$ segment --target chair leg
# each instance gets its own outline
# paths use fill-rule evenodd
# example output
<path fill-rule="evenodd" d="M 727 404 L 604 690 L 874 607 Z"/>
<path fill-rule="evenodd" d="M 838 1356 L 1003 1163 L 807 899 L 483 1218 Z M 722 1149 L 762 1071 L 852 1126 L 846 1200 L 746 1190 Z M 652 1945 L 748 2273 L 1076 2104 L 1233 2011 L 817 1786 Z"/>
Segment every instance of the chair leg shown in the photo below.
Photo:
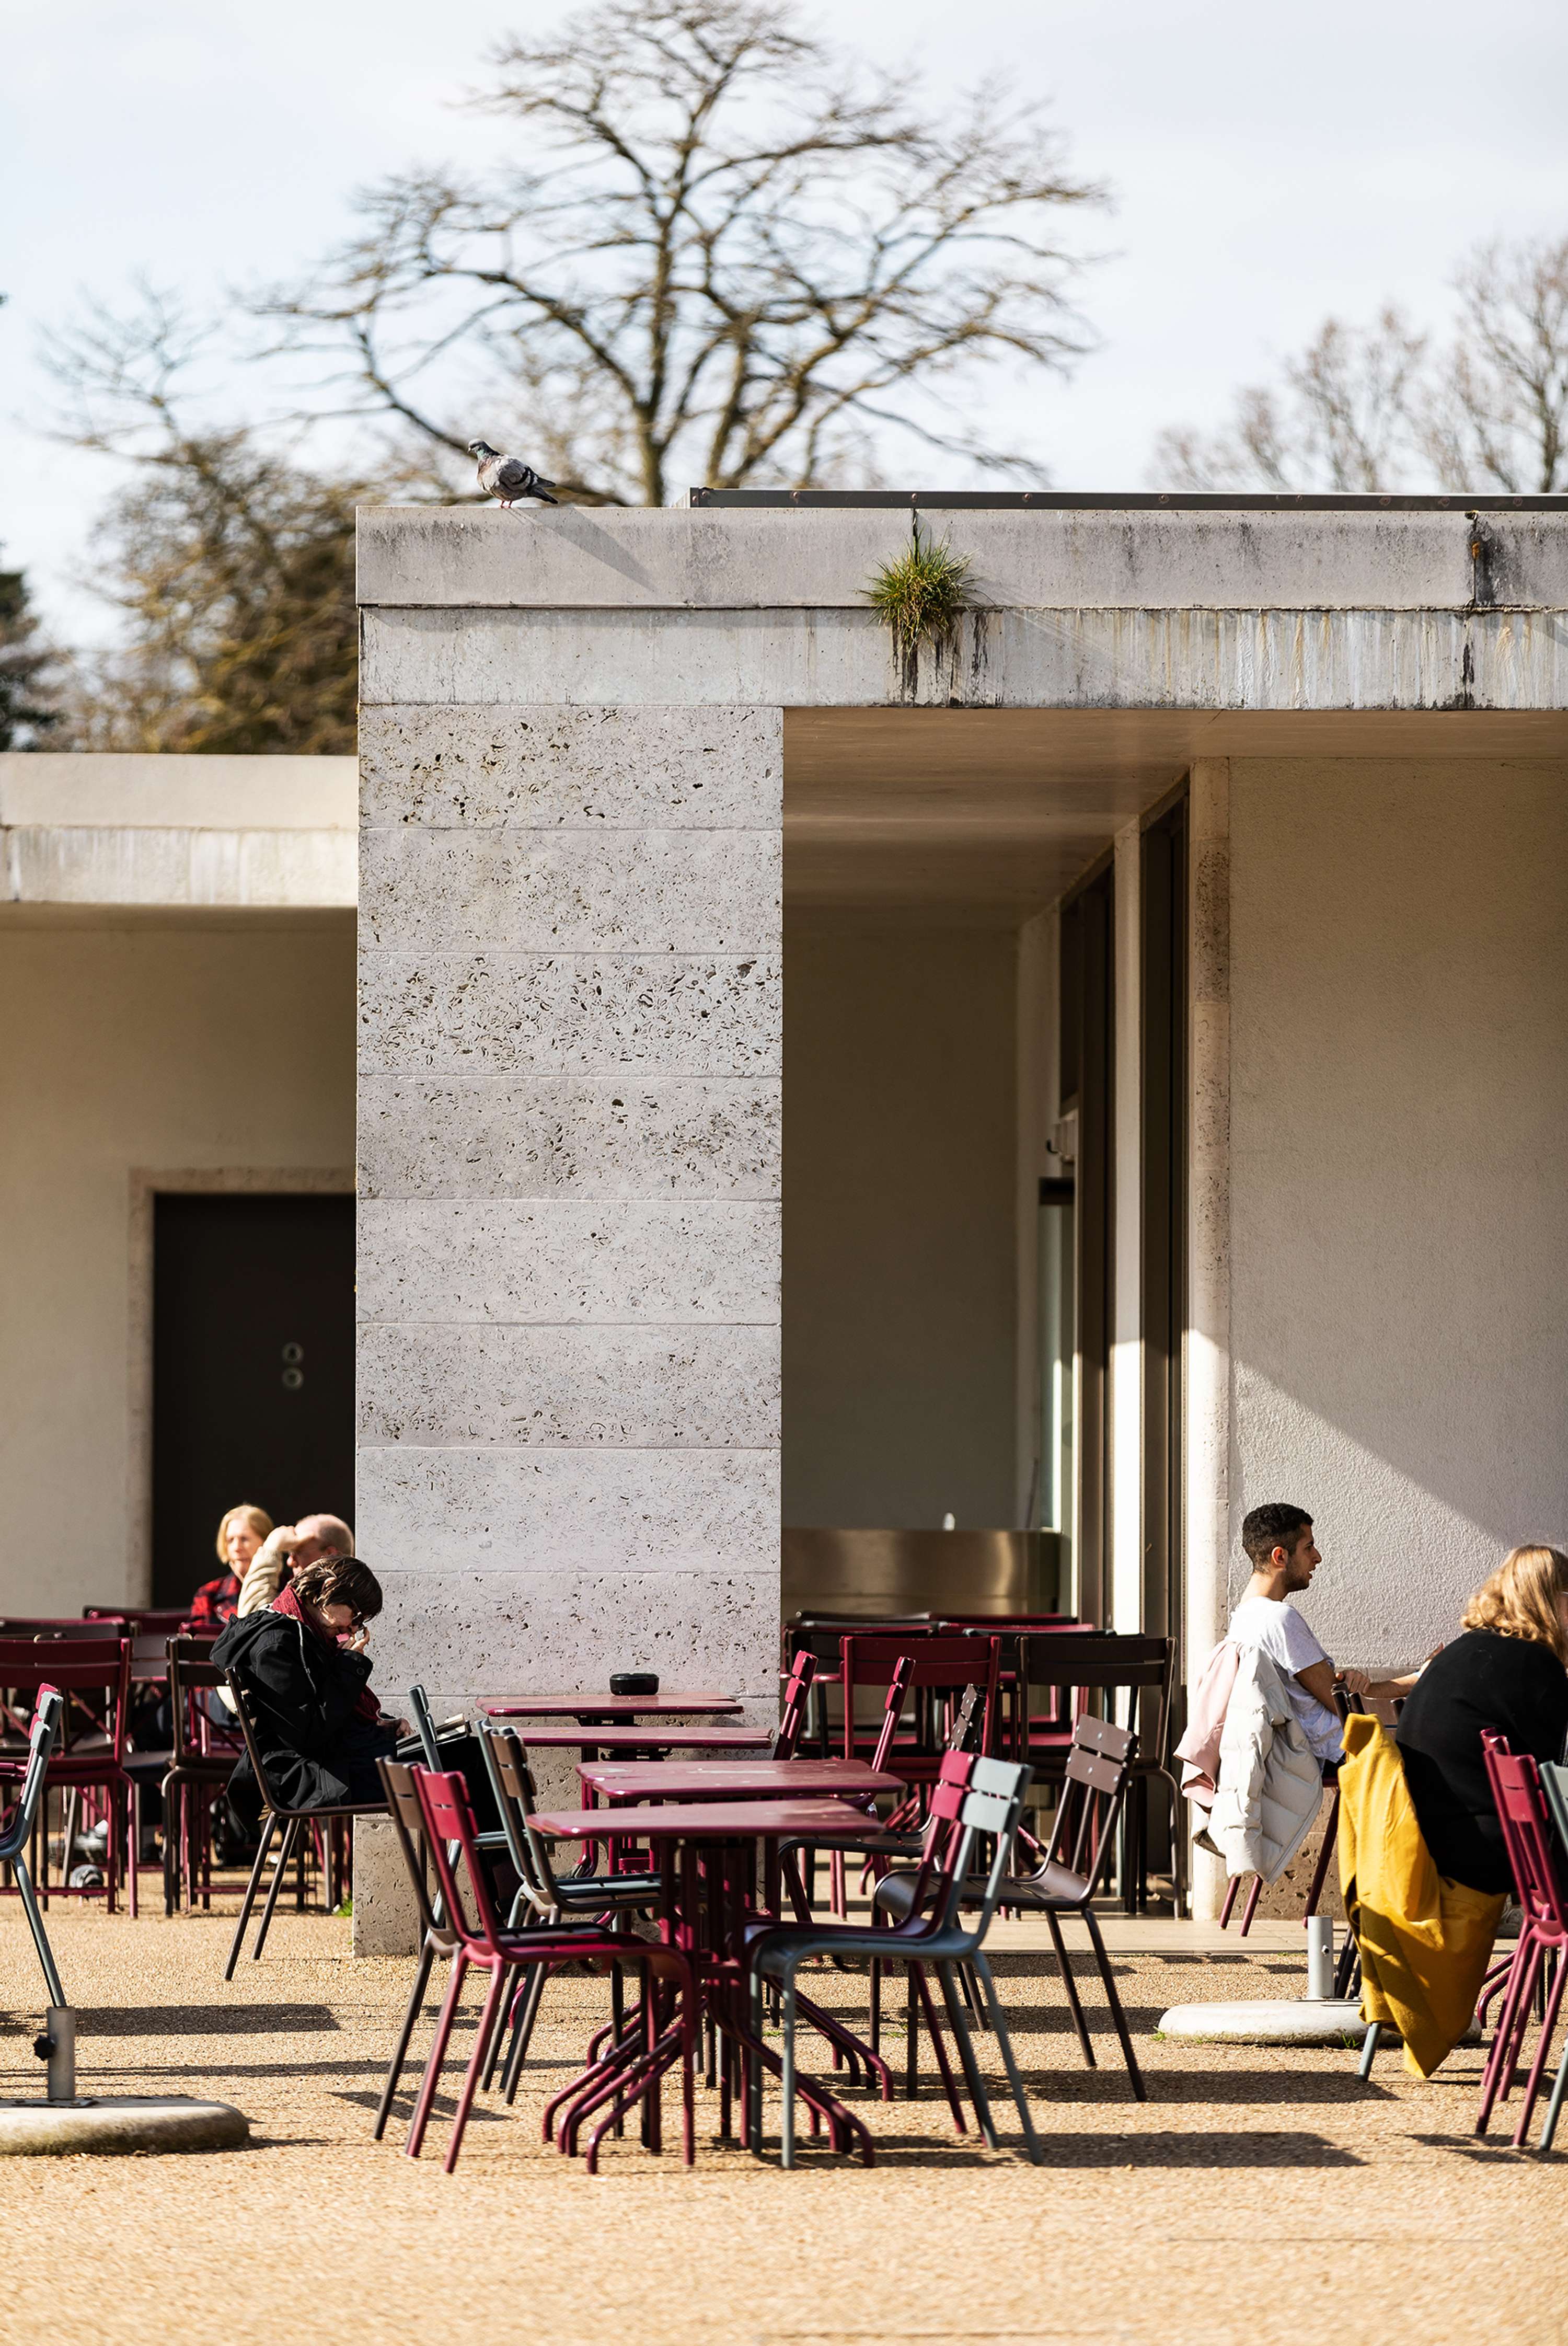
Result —
<path fill-rule="evenodd" d="M 1226 1892 L 1218 1918 L 1218 1927 L 1223 1930 L 1228 1927 L 1239 1887 L 1240 1875 L 1232 1875 L 1228 1880 Z"/>
<path fill-rule="evenodd" d="M 513 2044 L 503 2077 L 504 2096 L 508 2106 L 514 2104 L 550 1966 L 541 1962 L 535 1966 L 518 2014 Z"/>
<path fill-rule="evenodd" d="M 1146 2087 L 1138 2065 L 1099 1928 L 1091 1908 L 1086 1903 L 1081 1910 L 1092 1943 L 1098 1970 L 1103 1983 L 1135 2098 L 1141 2102 L 1146 2099 Z"/>
<path fill-rule="evenodd" d="M 421 1951 L 397 2045 L 392 2059 L 374 2121 L 372 2140 L 382 2139 L 413 2031 L 421 2012 L 433 1961 L 434 1948 L 428 1935 Z"/>
<path fill-rule="evenodd" d="M 939 2073 L 954 2120 L 956 2130 L 962 2133 L 967 2131 L 962 2106 L 923 1966 L 918 1963 L 911 1963 L 910 1969 L 921 2011 L 928 2028 Z"/>
<path fill-rule="evenodd" d="M 224 1975 L 227 1982 L 231 1980 L 242 1946 L 265 1862 L 276 1831 L 276 1816 L 270 1811 L 266 1818 L 259 1847 L 244 1895 Z"/>
<path fill-rule="evenodd" d="M 1263 1885 L 1262 1877 L 1257 1874 L 1254 1878 L 1243 1915 L 1240 1935 L 1245 1938 L 1248 1933 L 1257 1908 Z"/>
<path fill-rule="evenodd" d="M 1375 2055 L 1378 2049 L 1381 2033 L 1381 2024 L 1375 2022 L 1369 2024 L 1363 2045 L 1359 2065 L 1359 2075 L 1363 2081 L 1370 2077 Z"/>
<path fill-rule="evenodd" d="M 786 1972 L 782 1984 L 781 2014 L 782 2034 L 780 2089 L 782 2097 L 780 2147 L 780 2162 L 783 2168 L 791 2169 L 795 2162 L 795 2045 L 796 1995 L 794 1973 Z"/>
<path fill-rule="evenodd" d="M 1566 1968 L 1561 1959 L 1553 1964 L 1553 1974 L 1541 2025 L 1541 2032 L 1535 2057 L 1527 2080 L 1522 2110 L 1513 2138 L 1513 2147 L 1524 2147 L 1530 2122 L 1540 2090 L 1563 1997 Z"/>
<path fill-rule="evenodd" d="M 260 1960 L 291 1853 L 300 1846 L 302 1839 L 303 1821 L 298 1814 L 289 1818 L 278 1863 L 275 1868 L 252 1953 L 253 1960 Z"/>
<path fill-rule="evenodd" d="M 1076 1986 L 1070 1960 L 1056 1915 L 1050 1908 L 1045 1908 L 1045 1916 L 1059 1969 L 1063 1978 L 1070 2009 L 1086 2066 L 1097 2067 L 1097 2060 L 1088 2029 L 1084 2012 Z"/>
<path fill-rule="evenodd" d="M 19 1851 L 12 1862 L 13 1878 L 23 1905 L 49 1992 L 51 2004 L 64 2008 L 66 2000 L 42 1920 L 25 1860 Z"/>
<path fill-rule="evenodd" d="M 1303 1912 L 1303 1924 L 1315 1915 L 1326 1882 L 1329 1866 L 1336 1845 L 1337 1823 L 1339 1808 L 1339 1793 L 1337 1781 L 1314 1873 Z"/>
<path fill-rule="evenodd" d="M 972 1961 L 983 1985 L 993 2031 L 996 2035 L 1031 2162 L 1039 2166 L 1043 2157 L 992 1972 L 984 1954 L 977 1950 Z"/>
<path fill-rule="evenodd" d="M 1559 2058 L 1559 2064 L 1539 2147 L 1543 2155 L 1552 2152 L 1565 2089 L 1568 2085 L 1568 2045 L 1565 2045 Z"/>
<path fill-rule="evenodd" d="M 483 2008 L 475 2045 L 462 2085 L 443 2166 L 448 2175 L 454 2170 L 472 2104 L 493 2035 L 496 2027 L 512 1967 L 499 1962 L 494 1967 Z"/>
<path fill-rule="evenodd" d="M 982 2139 L 986 2147 L 994 2151 L 999 2147 L 988 2094 L 978 2066 L 961 1997 L 950 1964 L 943 1964 L 937 1966 L 942 1991 L 959 2050 L 960 2058 Z"/>
<path fill-rule="evenodd" d="M 403 2148 L 405 2156 L 416 2159 L 420 2155 L 468 1964 L 466 1951 L 459 1945 L 453 1954 L 446 1993 L 443 1997 L 421 2087 Z"/>

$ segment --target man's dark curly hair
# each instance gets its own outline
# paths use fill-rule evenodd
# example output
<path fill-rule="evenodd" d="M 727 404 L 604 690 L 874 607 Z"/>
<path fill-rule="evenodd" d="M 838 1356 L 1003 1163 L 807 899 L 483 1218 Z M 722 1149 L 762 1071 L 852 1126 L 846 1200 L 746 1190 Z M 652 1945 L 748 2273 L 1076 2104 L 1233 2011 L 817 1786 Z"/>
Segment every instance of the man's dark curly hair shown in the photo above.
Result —
<path fill-rule="evenodd" d="M 352 1607 L 359 1621 L 367 1621 L 380 1613 L 383 1603 L 382 1588 L 370 1566 L 358 1557 L 326 1556 L 295 1571 L 291 1584 L 300 1602 L 318 1606 L 327 1604 L 343 1604 Z"/>
<path fill-rule="evenodd" d="M 1311 1528 L 1313 1517 L 1299 1507 L 1285 1503 L 1269 1503 L 1251 1510 L 1244 1519 L 1240 1541 L 1248 1558 L 1259 1568 L 1266 1565 L 1275 1546 L 1283 1546 L 1288 1555 L 1294 1551 L 1302 1532 Z"/>

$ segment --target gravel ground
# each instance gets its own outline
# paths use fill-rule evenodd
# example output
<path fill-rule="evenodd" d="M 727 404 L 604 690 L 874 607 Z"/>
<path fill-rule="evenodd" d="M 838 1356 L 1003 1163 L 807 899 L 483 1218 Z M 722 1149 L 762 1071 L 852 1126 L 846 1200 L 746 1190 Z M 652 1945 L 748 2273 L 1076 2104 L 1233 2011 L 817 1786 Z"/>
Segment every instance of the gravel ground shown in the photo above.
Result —
<path fill-rule="evenodd" d="M 569 2075 L 608 1997 L 588 1978 L 552 1983 L 516 2113 L 477 2112 L 455 2177 L 443 2174 L 443 2124 L 417 2164 L 369 2139 L 371 2117 L 410 1973 L 406 1962 L 351 1959 L 344 1921 L 283 1915 L 264 1958 L 225 1986 L 226 1919 L 66 1913 L 56 1904 L 50 1928 L 79 2020 L 79 2091 L 216 2096 L 249 2115 L 251 2147 L 221 2155 L 0 2162 L 0 2215 L 11 2249 L 0 2304 L 3 2340 L 280 2346 L 352 2333 L 368 2345 L 486 2346 L 515 2328 L 567 2346 L 618 2341 L 788 2346 L 1050 2339 L 1063 2346 L 1272 2346 L 1339 2328 L 1446 2346 L 1559 2346 L 1568 2334 L 1564 2166 L 1472 2137 L 1480 2052 L 1461 2052 L 1425 2086 L 1387 2055 L 1363 2086 L 1351 2053 L 1184 2046 L 1151 2035 L 1171 2003 L 1300 1993 L 1298 1954 L 1130 1954 L 1115 1959 L 1151 2093 L 1135 2106 L 1108 2038 L 1100 2072 L 1081 2067 L 1059 1985 L 1022 1926 L 997 1926 L 992 1946 L 1048 2163 L 1034 2170 L 1012 2147 L 989 2157 L 957 2137 L 940 2101 L 867 2106 L 881 2157 L 871 2172 L 808 2147 L 792 2176 L 718 2140 L 717 2097 L 699 2096 L 697 2168 L 611 2144 L 597 2179 L 540 2144 L 539 2107 Z M 0 1906 L 0 2097 L 41 2093 L 36 1966 L 15 1903 Z M 851 2015 L 863 2008 L 863 1982 L 830 1974 L 813 1989 Z"/>

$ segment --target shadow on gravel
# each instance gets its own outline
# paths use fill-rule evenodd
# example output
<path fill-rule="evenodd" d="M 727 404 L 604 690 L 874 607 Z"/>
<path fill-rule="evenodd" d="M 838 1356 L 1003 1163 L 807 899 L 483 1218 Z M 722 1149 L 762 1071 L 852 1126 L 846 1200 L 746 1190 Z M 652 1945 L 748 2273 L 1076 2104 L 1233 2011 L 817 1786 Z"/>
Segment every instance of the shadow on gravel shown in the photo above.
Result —
<path fill-rule="evenodd" d="M 230 2004 L 215 2001 L 195 2005 L 125 2006 L 80 2009 L 77 2020 L 78 2040 L 93 2036 L 223 2035 L 238 2034 L 276 2035 L 338 2032 L 340 2025 L 327 2007 L 317 2004 Z"/>

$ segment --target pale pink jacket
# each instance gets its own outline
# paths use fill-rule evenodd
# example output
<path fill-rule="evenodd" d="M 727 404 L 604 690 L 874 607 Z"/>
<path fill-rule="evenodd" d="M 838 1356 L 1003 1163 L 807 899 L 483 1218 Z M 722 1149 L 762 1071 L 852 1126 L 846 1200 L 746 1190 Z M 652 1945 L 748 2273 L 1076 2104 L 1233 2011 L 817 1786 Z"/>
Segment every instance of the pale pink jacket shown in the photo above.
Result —
<path fill-rule="evenodd" d="M 1181 1785 L 1182 1793 L 1206 1812 L 1212 1808 L 1217 1783 L 1221 1741 L 1230 1697 L 1239 1665 L 1240 1650 L 1227 1638 L 1217 1646 L 1200 1673 L 1191 1695 L 1187 1728 L 1176 1747 L 1176 1755 L 1183 1763 Z"/>

